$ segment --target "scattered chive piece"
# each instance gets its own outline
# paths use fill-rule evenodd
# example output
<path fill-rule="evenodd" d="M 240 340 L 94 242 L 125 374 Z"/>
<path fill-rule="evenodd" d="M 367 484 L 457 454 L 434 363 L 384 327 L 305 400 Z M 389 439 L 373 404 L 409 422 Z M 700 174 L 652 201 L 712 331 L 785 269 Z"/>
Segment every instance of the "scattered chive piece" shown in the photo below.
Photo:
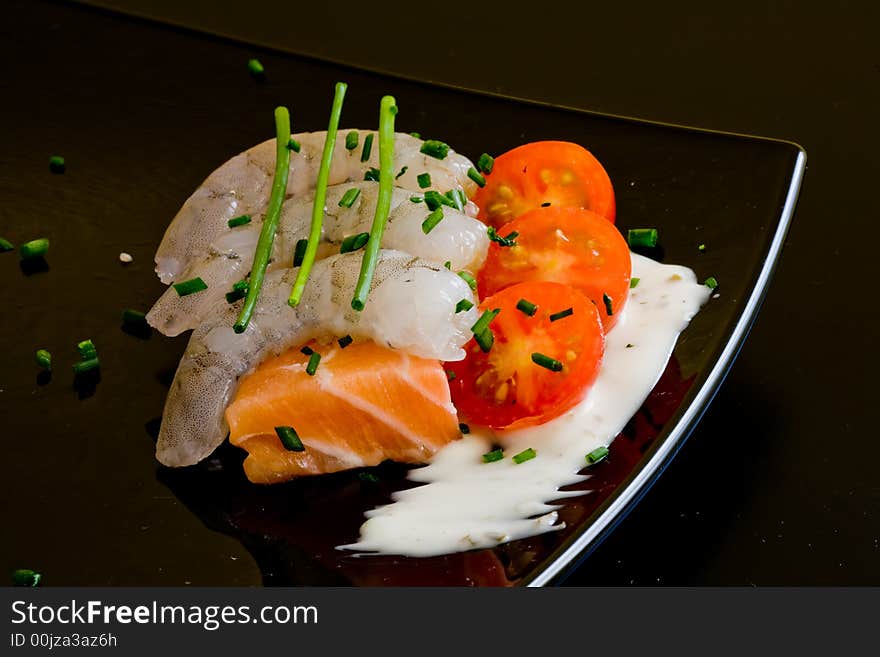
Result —
<path fill-rule="evenodd" d="M 360 158 L 361 162 L 365 162 L 369 160 L 371 153 L 372 145 L 374 137 L 373 133 L 369 133 L 365 138 L 362 153 Z"/>
<path fill-rule="evenodd" d="M 417 196 L 411 196 L 409 200 L 414 203 L 419 203 L 423 202 L 424 198 Z"/>
<path fill-rule="evenodd" d="M 607 293 L 603 293 L 603 302 L 608 316 L 613 316 L 613 303 L 611 297 Z"/>
<path fill-rule="evenodd" d="M 420 152 L 422 153 L 441 160 L 445 159 L 450 149 L 448 145 L 443 142 L 436 140 L 426 140 L 420 148 Z"/>
<path fill-rule="evenodd" d="M 308 246 L 308 239 L 303 238 L 298 240 L 295 246 L 294 252 L 293 263 L 293 267 L 297 267 L 301 266 Z"/>
<path fill-rule="evenodd" d="M 124 309 L 122 312 L 122 321 L 124 325 L 134 328 L 145 328 L 148 326 L 145 315 L 143 312 L 131 309 Z"/>
<path fill-rule="evenodd" d="M 631 277 L 630 286 L 629 284 L 630 289 L 636 288 L 639 285 L 640 279 L 639 277 L 633 277 L 632 279 Z"/>
<path fill-rule="evenodd" d="M 488 328 L 490 324 L 501 311 L 498 307 L 496 309 L 489 311 L 484 311 L 472 327 L 471 330 L 475 335 L 482 333 Z"/>
<path fill-rule="evenodd" d="M 300 351 L 303 355 L 310 356 L 314 353 L 314 350 L 308 346 L 305 346 L 300 349 Z"/>
<path fill-rule="evenodd" d="M 462 278 L 469 286 L 472 290 L 476 290 L 477 286 L 477 283 L 473 276 L 468 272 L 464 270 L 458 272 L 458 276 Z"/>
<path fill-rule="evenodd" d="M 180 297 L 182 297 L 205 290 L 208 287 L 201 277 L 197 277 L 183 282 L 173 284 L 173 287 Z"/>
<path fill-rule="evenodd" d="M 468 425 L 464 423 L 460 423 L 459 426 L 460 432 L 464 435 L 466 435 L 470 433 L 470 429 Z"/>
<path fill-rule="evenodd" d="M 476 164 L 477 168 L 481 173 L 488 174 L 492 172 L 494 165 L 494 158 L 486 153 L 480 154 L 480 156 Z"/>
<path fill-rule="evenodd" d="M 274 112 L 276 135 L 276 163 L 269 200 L 255 251 L 248 289 L 238 317 L 233 326 L 234 332 L 240 334 L 246 330 L 257 303 L 271 254 L 272 246 L 280 218 L 280 213 L 286 192 L 289 173 L 290 153 L 286 146 L 290 136 L 290 118 L 288 109 L 279 105 Z"/>
<path fill-rule="evenodd" d="M 392 169 L 394 158 L 394 125 L 397 112 L 396 102 L 393 96 L 384 96 L 380 103 L 379 130 L 379 162 L 380 168 L 379 189 L 374 217 L 371 226 L 368 243 L 362 260 L 359 275 L 351 305 L 354 310 L 360 311 L 364 309 L 377 263 L 383 235 L 389 214 L 393 190 Z"/>
<path fill-rule="evenodd" d="M 494 343 L 494 335 L 491 330 L 491 329 L 487 328 L 479 333 L 475 334 L 474 338 L 480 348 L 484 353 L 488 353 L 491 349 Z"/>
<path fill-rule="evenodd" d="M 429 209 L 434 210 L 443 205 L 450 207 L 456 207 L 454 202 L 447 196 L 436 191 L 432 190 L 425 192 L 424 196 L 425 202 Z"/>
<path fill-rule="evenodd" d="M 430 174 L 426 172 L 418 175 L 417 177 L 417 181 L 420 189 L 425 189 L 430 187 L 432 183 Z"/>
<path fill-rule="evenodd" d="M 424 234 L 429 234 L 442 220 L 444 216 L 442 208 L 437 208 L 431 212 L 428 216 L 422 223 L 422 229 Z"/>
<path fill-rule="evenodd" d="M 521 311 L 528 316 L 534 316 L 537 310 L 538 306 L 535 304 L 523 298 L 520 298 L 516 305 L 517 310 Z"/>
<path fill-rule="evenodd" d="M 418 132 L 410 132 L 409 135 L 417 139 L 421 139 L 421 134 Z"/>
<path fill-rule="evenodd" d="M 245 279 L 241 279 L 233 284 L 232 289 L 238 292 L 246 292 L 249 286 L 249 282 Z"/>
<path fill-rule="evenodd" d="M 609 453 L 608 447 L 602 446 L 595 449 L 586 455 L 586 460 L 588 464 L 593 465 L 598 463 L 606 459 Z"/>
<path fill-rule="evenodd" d="M 376 167 L 371 167 L 365 172 L 364 177 L 364 181 L 369 181 L 378 182 L 380 175 L 379 169 L 375 168 Z"/>
<path fill-rule="evenodd" d="M 265 71 L 263 66 L 261 62 L 255 58 L 251 58 L 247 63 L 247 67 L 249 72 L 254 78 L 258 79 L 262 79 L 265 75 Z"/>
<path fill-rule="evenodd" d="M 475 305 L 467 299 L 461 299 L 456 305 L 455 313 L 457 314 L 461 312 L 466 311 L 473 307 Z"/>
<path fill-rule="evenodd" d="M 364 232 L 346 237 L 342 242 L 340 248 L 340 253 L 342 254 L 357 251 L 364 247 L 368 242 L 370 237 L 368 233 Z"/>
<path fill-rule="evenodd" d="M 48 350 L 44 349 L 38 349 L 35 354 L 35 360 L 38 366 L 44 370 L 51 371 L 51 354 Z"/>
<path fill-rule="evenodd" d="M 536 451 L 532 448 L 528 448 L 513 456 L 512 459 L 516 464 L 521 464 L 536 457 Z"/>
<path fill-rule="evenodd" d="M 61 174 L 65 172 L 66 166 L 65 160 L 63 156 L 54 155 L 49 158 L 49 168 L 51 173 L 57 174 Z"/>
<path fill-rule="evenodd" d="M 354 203 L 360 195 L 360 189 L 354 187 L 347 190 L 340 200 L 338 204 L 339 207 L 351 208 Z"/>
<path fill-rule="evenodd" d="M 499 461 L 503 459 L 503 451 L 500 447 L 482 455 L 482 459 L 484 463 L 489 463 Z"/>
<path fill-rule="evenodd" d="M 705 280 L 703 284 L 711 289 L 713 289 L 717 288 L 719 284 L 716 278 L 710 276 Z"/>
<path fill-rule="evenodd" d="M 549 207 L 551 206 L 551 202 L 543 202 L 541 205 L 541 207 Z"/>
<path fill-rule="evenodd" d="M 455 371 L 447 370 L 446 373 L 448 381 L 453 381 L 456 377 Z"/>
<path fill-rule="evenodd" d="M 444 267 L 449 270 L 451 270 L 451 261 L 448 260 L 444 262 Z"/>
<path fill-rule="evenodd" d="M 360 472 L 358 476 L 361 481 L 368 484 L 375 484 L 379 482 L 379 478 L 375 474 L 367 472 Z"/>
<path fill-rule="evenodd" d="M 100 366 L 99 359 L 96 357 L 78 362 L 73 365 L 73 370 L 75 374 L 82 374 L 99 368 Z"/>
<path fill-rule="evenodd" d="M 338 126 L 347 87 L 345 83 L 340 82 L 336 84 L 326 136 L 317 178 L 309 233 L 307 246 L 303 256 L 302 262 L 288 299 L 288 304 L 293 307 L 299 304 L 312 267 L 314 263 L 321 238 L 324 211 L 331 164 L 337 136 Z"/>
<path fill-rule="evenodd" d="M 49 240 L 45 238 L 34 239 L 23 244 L 19 247 L 21 258 L 26 259 L 45 256 L 49 247 Z"/>
<path fill-rule="evenodd" d="M 517 245 L 515 238 L 519 236 L 518 231 L 513 231 L 505 237 L 499 236 L 495 228 L 490 226 L 487 230 L 487 235 L 490 240 L 498 244 L 502 247 L 512 247 Z"/>
<path fill-rule="evenodd" d="M 352 130 L 346 134 L 345 141 L 345 148 L 350 151 L 355 149 L 358 145 L 359 141 L 359 137 L 357 131 Z"/>
<path fill-rule="evenodd" d="M 14 586 L 19 587 L 35 587 L 39 585 L 42 575 L 38 572 L 28 569 L 16 569 L 12 574 L 12 581 Z"/>
<path fill-rule="evenodd" d="M 97 350 L 91 339 L 87 339 L 78 343 L 77 349 L 83 361 L 97 358 Z"/>
<path fill-rule="evenodd" d="M 640 228 L 638 229 L 628 229 L 627 242 L 630 247 L 647 247 L 652 248 L 657 246 L 659 236 L 657 228 Z"/>
<path fill-rule="evenodd" d="M 706 250 L 706 246 L 703 242 L 703 244 L 699 244 L 697 248 L 698 248 L 698 250 L 702 252 Z"/>
<path fill-rule="evenodd" d="M 285 449 L 289 451 L 301 452 L 305 451 L 305 447 L 299 437 L 297 433 L 292 427 L 286 426 L 279 426 L 274 428 L 277 435 Z"/>
<path fill-rule="evenodd" d="M 246 290 L 240 291 L 233 290 L 225 294 L 225 298 L 228 304 L 232 304 L 246 296 Z"/>
<path fill-rule="evenodd" d="M 247 214 L 238 216 L 231 219 L 227 221 L 228 227 L 232 228 L 244 225 L 249 224 L 252 220 L 251 216 Z"/>
<path fill-rule="evenodd" d="M 301 143 L 291 137 L 288 140 L 287 145 L 287 149 L 297 153 L 301 152 Z"/>
<path fill-rule="evenodd" d="M 403 166 L 399 173 L 395 175 L 395 180 L 398 179 L 404 175 L 408 169 L 408 166 Z"/>
<path fill-rule="evenodd" d="M 313 352 L 310 356 L 306 369 L 307 375 L 314 376 L 318 367 L 319 363 L 321 359 L 321 355 L 317 352 Z"/>
<path fill-rule="evenodd" d="M 340 348 L 344 349 L 353 343 L 353 339 L 349 334 L 338 339 L 337 342 Z"/>
<path fill-rule="evenodd" d="M 531 353 L 531 359 L 534 363 L 551 371 L 558 372 L 563 369 L 563 364 L 557 360 L 538 352 Z"/>
<path fill-rule="evenodd" d="M 480 187 L 484 187 L 486 184 L 486 180 L 484 176 L 478 171 L 473 167 L 469 167 L 466 175 Z"/>
<path fill-rule="evenodd" d="M 554 322 L 567 317 L 573 315 L 573 307 L 568 308 L 563 310 L 556 313 L 554 313 L 549 316 L 549 321 Z"/>
<path fill-rule="evenodd" d="M 4 238 L 0 238 L 0 252 L 6 252 L 14 250 L 14 245 L 10 242 Z"/>

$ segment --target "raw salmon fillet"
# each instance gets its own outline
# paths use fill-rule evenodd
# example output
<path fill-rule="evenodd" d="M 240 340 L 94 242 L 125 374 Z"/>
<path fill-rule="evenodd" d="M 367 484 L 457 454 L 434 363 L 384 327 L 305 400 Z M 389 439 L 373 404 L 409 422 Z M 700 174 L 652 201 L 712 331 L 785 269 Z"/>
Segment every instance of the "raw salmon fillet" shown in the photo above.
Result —
<path fill-rule="evenodd" d="M 420 358 L 364 340 L 344 348 L 310 344 L 322 357 L 314 377 L 305 372 L 309 357 L 295 348 L 262 363 L 255 371 L 243 378 L 236 396 L 226 411 L 231 443 L 246 450 L 249 454 L 244 463 L 245 474 L 254 483 L 276 483 L 300 476 L 334 472 L 351 468 L 376 465 L 386 459 L 414 463 L 426 462 L 440 447 L 460 437 L 456 412 L 451 400 L 446 374 L 439 361 Z M 274 430 L 276 426 L 291 426 L 297 432 L 305 448 L 303 452 L 289 451 L 283 446 Z"/>

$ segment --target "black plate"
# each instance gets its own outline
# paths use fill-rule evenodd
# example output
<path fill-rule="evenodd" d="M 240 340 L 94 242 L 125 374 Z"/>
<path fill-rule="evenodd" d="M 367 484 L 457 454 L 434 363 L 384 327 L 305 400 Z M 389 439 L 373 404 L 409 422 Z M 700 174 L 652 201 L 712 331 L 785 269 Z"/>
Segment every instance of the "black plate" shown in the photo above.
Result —
<path fill-rule="evenodd" d="M 0 554 L 6 570 L 25 566 L 43 571 L 46 585 L 451 584 L 544 584 L 556 580 L 577 556 L 586 554 L 640 497 L 693 428 L 736 354 L 760 304 L 792 213 L 806 156 L 795 144 L 583 113 L 427 85 L 271 51 L 97 11 L 54 4 L 12 3 L 0 42 L 3 61 L 19 63 L 1 78 L 5 132 L 0 157 L 0 235 L 17 244 L 44 235 L 53 242 L 44 267 L 22 267 L 15 253 L 0 254 L 3 362 L 0 372 L 0 413 L 7 466 L 1 497 L 8 529 Z M 585 486 L 595 491 L 562 509 L 569 529 L 498 548 L 430 559 L 350 558 L 332 548 L 355 538 L 364 510 L 386 500 L 390 491 L 403 485 L 404 467 L 380 466 L 381 485 L 365 489 L 353 472 L 268 488 L 247 484 L 240 471 L 241 452 L 226 446 L 204 465 L 176 472 L 158 467 L 152 455 L 165 391 L 187 340 L 129 334 L 120 329 L 122 308 L 147 309 L 163 288 L 152 273 L 152 255 L 170 218 L 207 173 L 234 154 L 272 135 L 272 108 L 279 103 L 291 106 L 295 131 L 323 128 L 335 80 L 350 83 L 342 123 L 367 127 L 376 123 L 379 96 L 394 93 L 400 106 L 399 129 L 442 139 L 471 157 L 539 139 L 564 139 L 584 144 L 603 161 L 616 187 L 619 227 L 657 226 L 662 234 L 662 259 L 692 267 L 701 278 L 712 275 L 721 282 L 719 293 L 684 332 L 662 381 L 613 447 L 612 458 Z M 76 341 L 93 338 L 102 360 L 101 380 L 73 380 Z M 32 354 L 40 347 L 53 351 L 55 369 L 49 381 L 39 375 Z M 268 78 L 261 84 L 248 76 L 244 63 L 255 54 L 264 62 Z M 48 156 L 65 155 L 68 169 L 62 176 L 48 172 Z M 136 259 L 125 267 L 116 258 L 124 250 Z"/>

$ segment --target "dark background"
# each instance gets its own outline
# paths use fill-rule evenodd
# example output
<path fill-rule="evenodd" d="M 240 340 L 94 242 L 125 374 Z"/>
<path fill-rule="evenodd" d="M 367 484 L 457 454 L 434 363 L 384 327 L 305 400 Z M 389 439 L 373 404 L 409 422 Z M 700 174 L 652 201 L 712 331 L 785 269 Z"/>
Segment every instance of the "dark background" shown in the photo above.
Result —
<path fill-rule="evenodd" d="M 798 3 L 647 3 L 520 4 L 516 5 L 409 3 L 403 11 L 382 3 L 273 2 L 104 0 L 104 4 L 271 46 L 418 78 L 610 113 L 794 140 L 807 149 L 808 167 L 800 202 L 780 266 L 758 321 L 728 379 L 688 444 L 640 505 L 568 581 L 572 584 L 762 585 L 777 584 L 880 584 L 880 484 L 873 380 L 867 376 L 880 365 L 874 345 L 879 319 L 873 293 L 877 180 L 880 168 L 876 160 L 880 50 L 875 43 L 880 14 L 870 3 L 840 3 L 821 9 Z"/>

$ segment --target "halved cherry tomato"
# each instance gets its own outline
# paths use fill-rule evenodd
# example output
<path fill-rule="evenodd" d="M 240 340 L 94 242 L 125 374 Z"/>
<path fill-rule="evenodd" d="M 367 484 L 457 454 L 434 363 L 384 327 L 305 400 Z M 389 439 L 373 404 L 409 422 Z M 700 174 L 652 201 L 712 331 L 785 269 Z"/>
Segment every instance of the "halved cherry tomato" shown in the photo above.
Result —
<path fill-rule="evenodd" d="M 514 428 L 544 423 L 570 409 L 581 400 L 597 375 L 604 352 L 604 332 L 595 306 L 578 291 L 566 285 L 550 282 L 528 282 L 511 286 L 484 300 L 480 310 L 501 310 L 489 325 L 495 340 L 487 353 L 473 339 L 465 346 L 467 354 L 464 360 L 447 364 L 447 370 L 453 374 L 450 383 L 452 398 L 459 411 L 468 421 L 495 428 Z M 517 307 L 521 299 L 538 307 L 532 316 Z M 558 319 L 549 319 L 555 313 L 562 313 Z M 556 372 L 553 366 L 562 366 Z"/>
<path fill-rule="evenodd" d="M 490 246 L 487 259 L 478 275 L 480 297 L 489 296 L 508 286 L 525 281 L 554 281 L 576 287 L 596 304 L 606 332 L 614 325 L 628 297 L 631 272 L 631 258 L 628 245 L 615 226 L 596 213 L 584 209 L 549 207 L 531 211 L 497 230 L 499 236 L 505 237 L 516 231 L 515 246 L 502 246 L 494 242 Z"/>
<path fill-rule="evenodd" d="M 473 200 L 480 208 L 479 218 L 490 225 L 498 227 L 533 209 L 545 206 L 549 203 L 551 207 L 574 207 L 590 209 L 612 222 L 615 218 L 615 198 L 610 178 L 601 164 L 589 151 L 574 143 L 558 141 L 542 141 L 522 145 L 496 157 L 492 173 L 486 175 L 486 185 L 478 190 Z"/>

